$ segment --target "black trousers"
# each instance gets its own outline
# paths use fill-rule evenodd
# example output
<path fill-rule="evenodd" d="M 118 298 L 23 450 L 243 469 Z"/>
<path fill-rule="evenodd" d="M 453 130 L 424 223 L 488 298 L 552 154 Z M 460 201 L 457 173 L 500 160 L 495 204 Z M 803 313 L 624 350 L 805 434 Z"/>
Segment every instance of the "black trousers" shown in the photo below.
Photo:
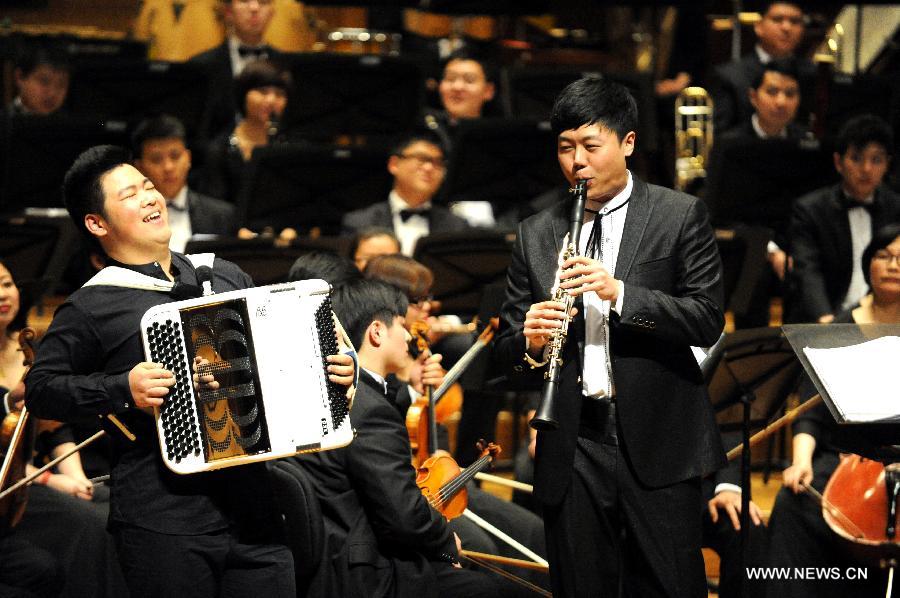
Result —
<path fill-rule="evenodd" d="M 118 554 L 132 598 L 204 598 L 258 596 L 277 598 L 296 598 L 296 590 L 292 555 L 286 546 L 278 544 L 244 544 L 233 534 L 227 531 L 202 535 L 184 536 L 160 534 L 132 526 L 119 526 L 114 531 Z"/>
<path fill-rule="evenodd" d="M 702 527 L 699 512 L 703 503 L 699 477 L 658 489 L 642 486 L 633 473 L 624 447 L 617 442 L 613 428 L 604 434 L 593 426 L 590 430 L 583 429 L 577 440 L 571 483 L 560 504 L 543 509 L 554 598 L 610 597 L 629 596 L 647 598 L 662 596 L 685 598 L 707 596 L 704 565 L 701 549 Z"/>
<path fill-rule="evenodd" d="M 40 548 L 19 537 L 15 529 L 10 534 L 0 539 L 0 596 L 8 598 L 55 598 L 63 587 L 64 575 L 59 562 L 50 552 Z"/>
<path fill-rule="evenodd" d="M 733 527 L 730 517 L 720 509 L 718 521 L 713 523 L 705 504 L 702 515 L 703 525 L 703 546 L 711 548 L 718 554 L 720 562 L 718 595 L 722 598 L 741 598 L 743 584 L 749 584 L 749 597 L 758 598 L 765 595 L 765 585 L 763 581 L 750 580 L 744 571 L 745 567 L 761 567 L 767 565 L 768 558 L 767 554 L 768 542 L 767 528 L 763 524 L 755 525 L 750 520 L 749 545 L 744 554 L 746 560 L 742 568 L 741 532 Z"/>

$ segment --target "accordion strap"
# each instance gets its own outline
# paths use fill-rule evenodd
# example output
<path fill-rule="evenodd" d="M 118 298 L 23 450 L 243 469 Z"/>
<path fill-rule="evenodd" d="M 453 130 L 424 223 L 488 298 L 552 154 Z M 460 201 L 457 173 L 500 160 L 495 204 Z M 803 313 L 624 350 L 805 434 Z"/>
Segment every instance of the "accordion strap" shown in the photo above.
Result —
<path fill-rule="evenodd" d="M 172 281 L 163 280 L 134 271 L 130 269 L 117 266 L 106 266 L 85 283 L 82 287 L 95 286 L 112 286 L 169 293 L 175 285 Z M 210 253 L 185 255 L 191 262 L 195 269 L 204 266 L 211 268 L 216 254 Z"/>

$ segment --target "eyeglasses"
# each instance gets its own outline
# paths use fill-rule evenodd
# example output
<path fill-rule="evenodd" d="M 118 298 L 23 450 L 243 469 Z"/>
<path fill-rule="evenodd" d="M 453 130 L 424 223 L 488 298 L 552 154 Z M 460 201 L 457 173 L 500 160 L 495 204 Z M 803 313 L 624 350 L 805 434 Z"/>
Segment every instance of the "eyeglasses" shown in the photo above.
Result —
<path fill-rule="evenodd" d="M 874 260 L 883 261 L 889 264 L 893 261 L 900 267 L 900 254 L 892 254 L 886 251 L 880 251 L 875 253 L 872 259 Z"/>
<path fill-rule="evenodd" d="M 415 153 L 411 154 L 399 154 L 398 157 L 402 159 L 411 159 L 416 161 L 418 166 L 423 166 L 426 164 L 431 164 L 436 169 L 444 169 L 446 164 L 442 157 L 434 157 L 424 154 Z"/>

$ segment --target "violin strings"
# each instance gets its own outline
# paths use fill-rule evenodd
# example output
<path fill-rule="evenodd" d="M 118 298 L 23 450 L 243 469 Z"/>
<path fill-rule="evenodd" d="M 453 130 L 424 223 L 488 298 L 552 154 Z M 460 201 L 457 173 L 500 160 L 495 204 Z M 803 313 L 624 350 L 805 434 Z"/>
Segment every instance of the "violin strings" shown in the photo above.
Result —
<path fill-rule="evenodd" d="M 437 495 L 441 504 L 454 495 L 474 474 L 467 476 L 460 474 L 440 489 Z M 491 456 L 487 455 L 474 462 L 469 468 L 466 468 L 465 472 L 479 471 L 482 466 L 490 460 Z"/>

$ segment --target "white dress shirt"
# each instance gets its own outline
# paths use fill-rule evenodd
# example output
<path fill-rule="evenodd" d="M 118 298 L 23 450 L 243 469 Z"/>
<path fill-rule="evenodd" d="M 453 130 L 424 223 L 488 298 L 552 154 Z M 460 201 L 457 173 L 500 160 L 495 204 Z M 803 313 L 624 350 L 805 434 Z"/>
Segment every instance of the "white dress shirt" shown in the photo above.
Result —
<path fill-rule="evenodd" d="M 861 206 L 851 207 L 847 210 L 847 216 L 850 228 L 852 253 L 852 271 L 847 293 L 842 302 L 841 307 L 845 310 L 857 303 L 868 292 L 868 286 L 865 281 L 861 265 L 862 254 L 871 241 L 872 233 L 871 215 L 866 208 Z M 873 194 L 863 200 L 849 199 L 850 201 L 862 204 L 871 205 L 875 199 Z"/>
<path fill-rule="evenodd" d="M 583 359 L 582 389 L 585 396 L 599 398 L 611 397 L 615 395 L 615 391 L 609 354 L 609 324 L 608 320 L 611 309 L 620 314 L 623 303 L 624 287 L 620 283 L 619 294 L 615 305 L 611 305 L 609 300 L 602 300 L 594 291 L 583 294 L 585 325 L 585 343 Z M 628 209 L 628 205 L 622 205 L 630 199 L 633 189 L 633 180 L 629 170 L 625 188 L 605 204 L 594 217 L 592 221 L 584 223 L 578 245 L 580 254 L 585 255 L 587 242 L 595 222 L 601 219 L 600 260 L 610 275 L 614 275 Z"/>
<path fill-rule="evenodd" d="M 401 210 L 407 209 L 418 210 L 430 210 L 432 206 L 430 200 L 414 208 L 409 205 L 396 191 L 391 190 L 388 200 L 391 212 L 394 231 L 401 244 L 401 254 L 411 257 L 418 239 L 429 234 L 429 218 L 425 215 L 411 215 L 405 223 L 400 215 Z"/>
<path fill-rule="evenodd" d="M 252 56 L 242 57 L 239 51 L 239 47 L 243 46 L 248 47 L 248 44 L 242 44 L 236 37 L 232 35 L 227 40 L 231 62 L 233 77 L 237 77 L 248 63 L 258 59 Z M 268 46 L 262 44 L 257 47 L 264 51 L 260 58 L 268 58 Z"/>
<path fill-rule="evenodd" d="M 192 232 L 187 197 L 188 188 L 186 184 L 174 197 L 166 200 L 169 226 L 171 230 L 170 249 L 183 254 L 187 243 L 192 236 Z"/>

